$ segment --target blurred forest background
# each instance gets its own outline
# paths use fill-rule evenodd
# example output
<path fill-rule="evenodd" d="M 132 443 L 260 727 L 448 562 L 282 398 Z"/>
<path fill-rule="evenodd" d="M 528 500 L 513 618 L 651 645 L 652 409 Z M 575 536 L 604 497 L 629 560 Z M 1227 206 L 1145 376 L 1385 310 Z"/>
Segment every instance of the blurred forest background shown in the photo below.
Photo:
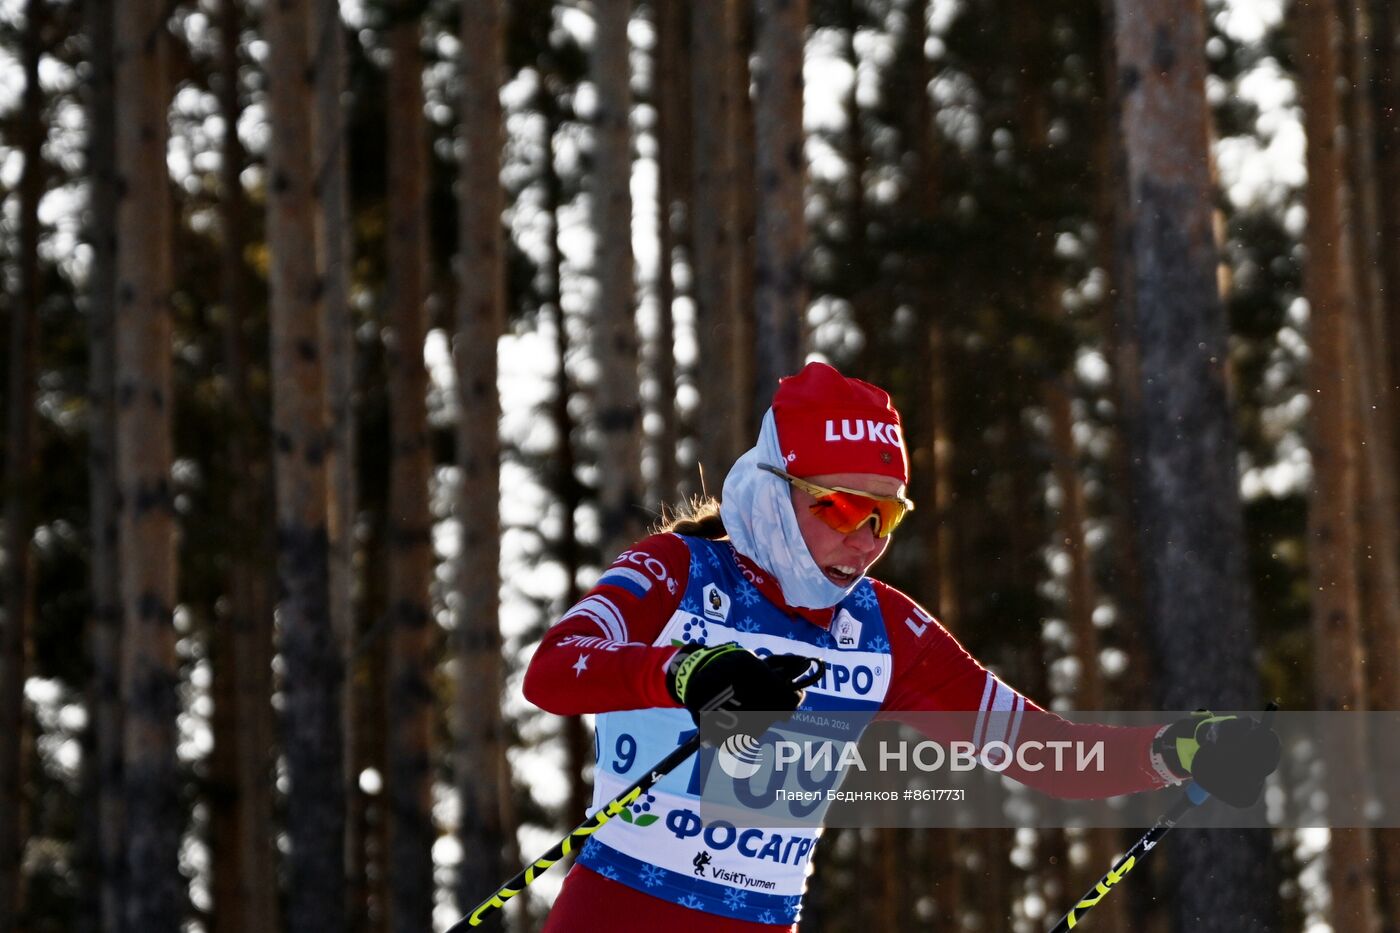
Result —
<path fill-rule="evenodd" d="M 0 260 L 3 264 L 3 625 L 0 629 L 0 932 L 422 931 L 443 928 L 583 816 L 592 755 L 589 724 L 528 709 L 518 679 L 540 633 L 667 504 L 719 485 L 782 375 L 813 354 L 890 389 L 905 417 L 918 507 L 878 572 L 932 608 L 975 655 L 1033 698 L 1059 709 L 1257 708 L 1274 696 L 1288 709 L 1400 709 L 1400 417 L 1400 10 L 1384 0 L 923 0 L 8 0 L 0 4 Z M 1135 835 L 1115 832 L 867 830 L 830 831 L 819 850 L 802 930 L 1044 930 Z M 1083 922 L 1106 931 L 1400 931 L 1400 833 L 1389 831 L 1180 832 Z M 1400 748 L 1331 748 L 1328 764 L 1394 781 Z M 557 869 L 511 905 L 508 929 L 536 930 L 564 872 Z"/>

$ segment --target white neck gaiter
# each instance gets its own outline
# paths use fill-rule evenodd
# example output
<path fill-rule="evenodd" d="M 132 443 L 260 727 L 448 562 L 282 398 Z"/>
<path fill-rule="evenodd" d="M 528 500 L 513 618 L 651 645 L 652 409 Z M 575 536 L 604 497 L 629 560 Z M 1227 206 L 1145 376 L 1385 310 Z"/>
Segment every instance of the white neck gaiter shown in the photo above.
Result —
<path fill-rule="evenodd" d="M 721 518 L 736 550 L 776 577 L 788 605 L 800 608 L 823 609 L 835 606 L 860 582 L 860 576 L 845 588 L 839 587 L 827 578 L 813 559 L 802 537 L 791 502 L 790 487 L 783 479 L 759 468 L 760 463 L 783 468 L 787 465 L 779 446 L 772 408 L 765 414 L 757 443 L 736 461 L 724 481 L 722 492 Z"/>

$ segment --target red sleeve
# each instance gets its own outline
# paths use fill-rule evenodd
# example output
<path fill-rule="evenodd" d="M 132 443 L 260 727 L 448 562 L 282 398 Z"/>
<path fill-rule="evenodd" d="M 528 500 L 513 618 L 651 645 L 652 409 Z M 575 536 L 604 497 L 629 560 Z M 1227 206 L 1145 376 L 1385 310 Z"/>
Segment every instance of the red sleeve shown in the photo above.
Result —
<path fill-rule="evenodd" d="M 1021 783 L 1060 798 L 1099 798 L 1160 788 L 1176 781 L 1154 766 L 1151 746 L 1157 727 L 1123 727 L 1073 723 L 1044 710 L 983 668 L 938 621 L 897 589 L 875 583 L 894 655 L 894 676 L 884 706 L 883 718 L 901 719 L 899 712 L 967 712 L 967 717 L 907 717 L 907 721 L 939 742 L 970 741 L 979 748 L 993 741 L 1006 742 L 1013 751 L 1012 762 L 1004 772 Z M 1029 742 L 1038 742 L 1050 753 L 1027 758 L 1036 762 L 1054 762 L 1054 743 L 1080 743 L 1087 749 L 1103 742 L 1102 767 L 1074 770 L 1075 754 L 1066 754 L 1064 770 L 1046 766 L 1034 771 L 1021 767 L 1015 751 Z"/>
<path fill-rule="evenodd" d="M 590 591 L 548 630 L 527 667 L 523 687 L 525 697 L 540 708 L 561 715 L 676 706 L 666 689 L 665 668 L 677 648 L 652 645 L 678 606 L 688 580 L 690 552 L 685 542 L 673 534 L 649 536 L 616 558 Z"/>

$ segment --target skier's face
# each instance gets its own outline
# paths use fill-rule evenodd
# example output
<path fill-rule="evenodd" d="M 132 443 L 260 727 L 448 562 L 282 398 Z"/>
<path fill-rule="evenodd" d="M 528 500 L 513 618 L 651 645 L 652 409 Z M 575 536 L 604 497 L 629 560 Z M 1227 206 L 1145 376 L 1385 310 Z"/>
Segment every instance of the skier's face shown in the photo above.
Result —
<path fill-rule="evenodd" d="M 794 487 L 790 491 L 798 525 L 810 554 L 827 579 L 838 586 L 847 587 L 868 570 L 884 553 L 889 543 L 890 537 L 879 538 L 874 535 L 874 519 L 849 534 L 838 533 L 813 514 L 810 508 L 815 501 L 811 495 Z M 856 473 L 836 473 L 805 477 L 811 483 L 824 486 L 838 486 L 884 496 L 898 495 L 903 492 L 903 485 L 895 478 L 876 474 Z"/>

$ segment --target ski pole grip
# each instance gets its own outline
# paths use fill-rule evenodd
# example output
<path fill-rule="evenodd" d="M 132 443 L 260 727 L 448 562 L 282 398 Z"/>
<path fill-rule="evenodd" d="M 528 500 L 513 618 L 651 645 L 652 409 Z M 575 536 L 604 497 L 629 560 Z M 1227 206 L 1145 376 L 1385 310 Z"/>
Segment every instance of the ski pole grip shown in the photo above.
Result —
<path fill-rule="evenodd" d="M 1187 798 L 1193 806 L 1199 806 L 1210 798 L 1210 794 L 1199 786 L 1196 782 L 1192 781 L 1185 788 Z M 1270 727 L 1275 713 L 1279 708 L 1277 700 L 1268 702 L 1260 721 L 1266 728 Z"/>

